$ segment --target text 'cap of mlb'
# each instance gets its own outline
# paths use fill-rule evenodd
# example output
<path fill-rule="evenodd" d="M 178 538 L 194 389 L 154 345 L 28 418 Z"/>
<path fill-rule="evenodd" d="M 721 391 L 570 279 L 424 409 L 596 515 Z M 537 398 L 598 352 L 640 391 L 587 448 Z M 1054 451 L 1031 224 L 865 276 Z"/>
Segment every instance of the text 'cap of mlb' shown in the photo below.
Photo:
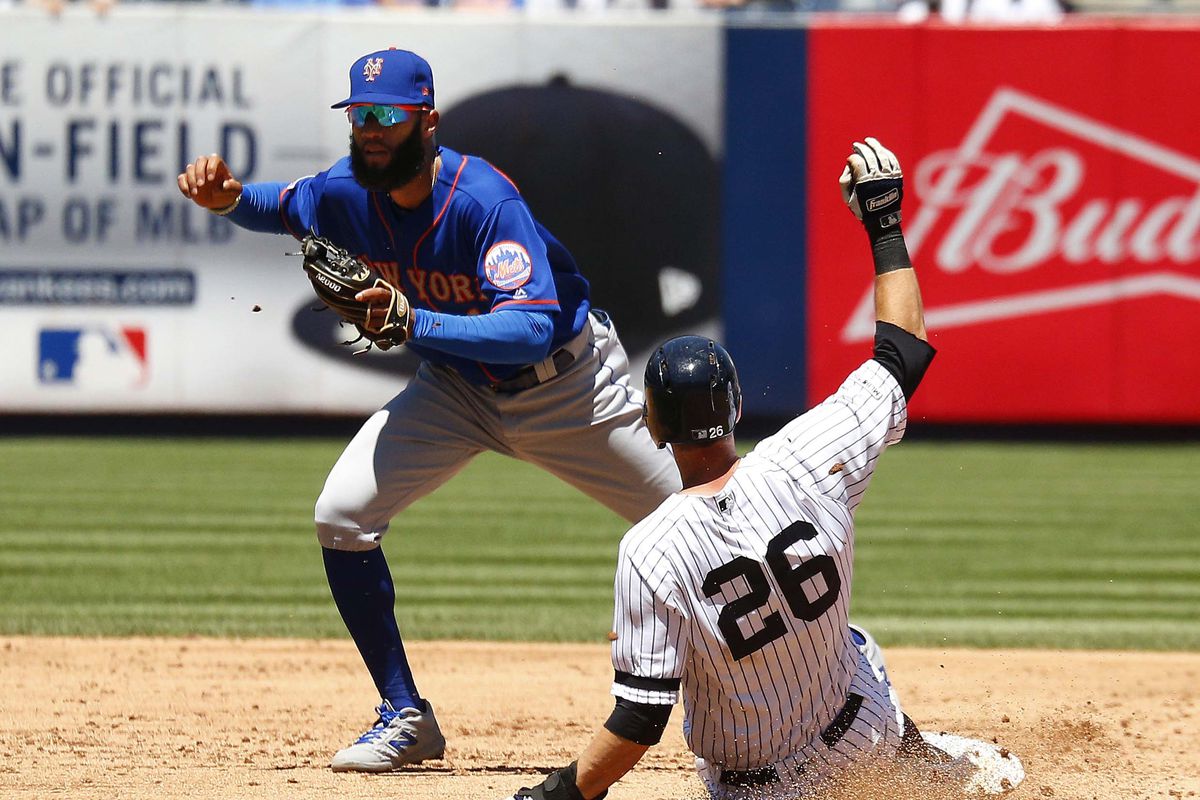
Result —
<path fill-rule="evenodd" d="M 350 94 L 346 99 L 330 106 L 336 109 L 362 103 L 388 105 L 419 105 L 432 108 L 434 104 L 434 94 L 432 70 L 426 59 L 410 51 L 391 48 L 371 53 L 359 58 L 349 70 Z"/>

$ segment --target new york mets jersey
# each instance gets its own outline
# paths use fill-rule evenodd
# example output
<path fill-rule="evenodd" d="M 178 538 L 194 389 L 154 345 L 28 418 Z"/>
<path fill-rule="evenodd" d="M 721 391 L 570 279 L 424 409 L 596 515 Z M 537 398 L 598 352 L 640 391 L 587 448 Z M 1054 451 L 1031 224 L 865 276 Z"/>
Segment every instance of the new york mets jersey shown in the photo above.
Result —
<path fill-rule="evenodd" d="M 300 239 L 311 231 L 345 247 L 402 290 L 415 308 L 466 316 L 507 309 L 545 312 L 554 318 L 551 352 L 574 338 L 585 328 L 590 307 L 589 288 L 569 251 L 535 218 L 514 184 L 485 160 L 443 147 L 438 150 L 442 163 L 430 195 L 416 209 L 406 210 L 391 202 L 387 192 L 366 190 L 355 179 L 347 156 L 324 172 L 291 183 L 250 185 L 243 190 L 262 202 L 263 212 L 255 213 L 246 202 L 230 219 L 251 229 L 290 234 Z M 473 383 L 492 383 L 512 376 L 523 365 L 472 361 L 411 341 L 407 347 L 431 363 L 450 366 Z"/>
<path fill-rule="evenodd" d="M 853 571 L 854 515 L 882 451 L 904 435 L 907 408 L 900 385 L 881 364 L 871 359 L 852 373 L 834 395 L 763 441 L 736 466 L 725 486 L 710 496 L 677 492 L 628 532 L 621 543 L 615 587 L 614 694 L 639 703 L 673 704 L 682 692 L 685 707 L 684 734 L 692 750 L 706 761 L 735 769 L 751 769 L 783 759 L 817 738 L 843 706 L 860 658 L 847 629 Z"/>

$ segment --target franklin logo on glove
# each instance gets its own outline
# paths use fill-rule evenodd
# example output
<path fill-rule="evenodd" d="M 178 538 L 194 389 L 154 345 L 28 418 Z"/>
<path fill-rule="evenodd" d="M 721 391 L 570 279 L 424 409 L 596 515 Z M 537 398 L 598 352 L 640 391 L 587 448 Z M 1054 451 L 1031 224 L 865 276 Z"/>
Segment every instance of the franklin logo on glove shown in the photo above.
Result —
<path fill-rule="evenodd" d="M 877 198 L 870 198 L 865 205 L 868 211 L 876 211 L 899 200 L 900 194 L 898 189 L 892 189 L 885 194 Z"/>

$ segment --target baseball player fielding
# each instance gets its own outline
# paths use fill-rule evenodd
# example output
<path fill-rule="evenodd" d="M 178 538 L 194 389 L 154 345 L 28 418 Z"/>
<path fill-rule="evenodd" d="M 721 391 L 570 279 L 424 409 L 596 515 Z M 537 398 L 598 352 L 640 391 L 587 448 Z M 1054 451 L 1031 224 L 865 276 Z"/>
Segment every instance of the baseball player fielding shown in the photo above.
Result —
<path fill-rule="evenodd" d="M 316 531 L 331 595 L 379 693 L 374 723 L 330 761 L 334 772 L 386 772 L 444 756 L 445 740 L 431 703 L 421 695 L 408 661 L 394 609 L 409 587 L 397 588 L 380 544 L 397 514 L 451 478 L 479 453 L 490 450 L 538 465 L 633 522 L 680 487 L 670 456 L 655 447 L 642 420 L 640 395 L 630 384 L 627 356 L 610 315 L 592 307 L 588 283 L 568 249 L 536 219 L 514 183 L 484 159 L 439 146 L 433 71 L 424 57 L 392 47 L 367 54 L 350 65 L 348 96 L 332 105 L 346 115 L 351 152 L 325 171 L 287 183 L 242 184 L 219 154 L 199 157 L 176 178 L 184 197 L 246 229 L 301 238 L 304 269 L 318 298 L 355 330 L 365 349 L 404 347 L 419 355 L 422 365 L 404 389 L 366 421 L 332 468 L 315 507 Z"/>

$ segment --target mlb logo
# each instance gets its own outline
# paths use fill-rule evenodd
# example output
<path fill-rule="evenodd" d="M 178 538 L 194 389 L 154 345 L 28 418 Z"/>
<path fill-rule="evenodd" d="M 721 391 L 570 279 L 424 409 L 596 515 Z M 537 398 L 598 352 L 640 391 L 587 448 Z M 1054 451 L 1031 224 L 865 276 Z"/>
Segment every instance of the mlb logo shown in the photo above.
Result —
<path fill-rule="evenodd" d="M 123 327 L 114 329 L 102 326 L 62 329 L 43 329 L 38 335 L 38 381 L 45 385 L 71 386 L 84 389 L 120 390 L 144 386 L 149 376 L 146 348 L 146 334 L 143 328 Z"/>

